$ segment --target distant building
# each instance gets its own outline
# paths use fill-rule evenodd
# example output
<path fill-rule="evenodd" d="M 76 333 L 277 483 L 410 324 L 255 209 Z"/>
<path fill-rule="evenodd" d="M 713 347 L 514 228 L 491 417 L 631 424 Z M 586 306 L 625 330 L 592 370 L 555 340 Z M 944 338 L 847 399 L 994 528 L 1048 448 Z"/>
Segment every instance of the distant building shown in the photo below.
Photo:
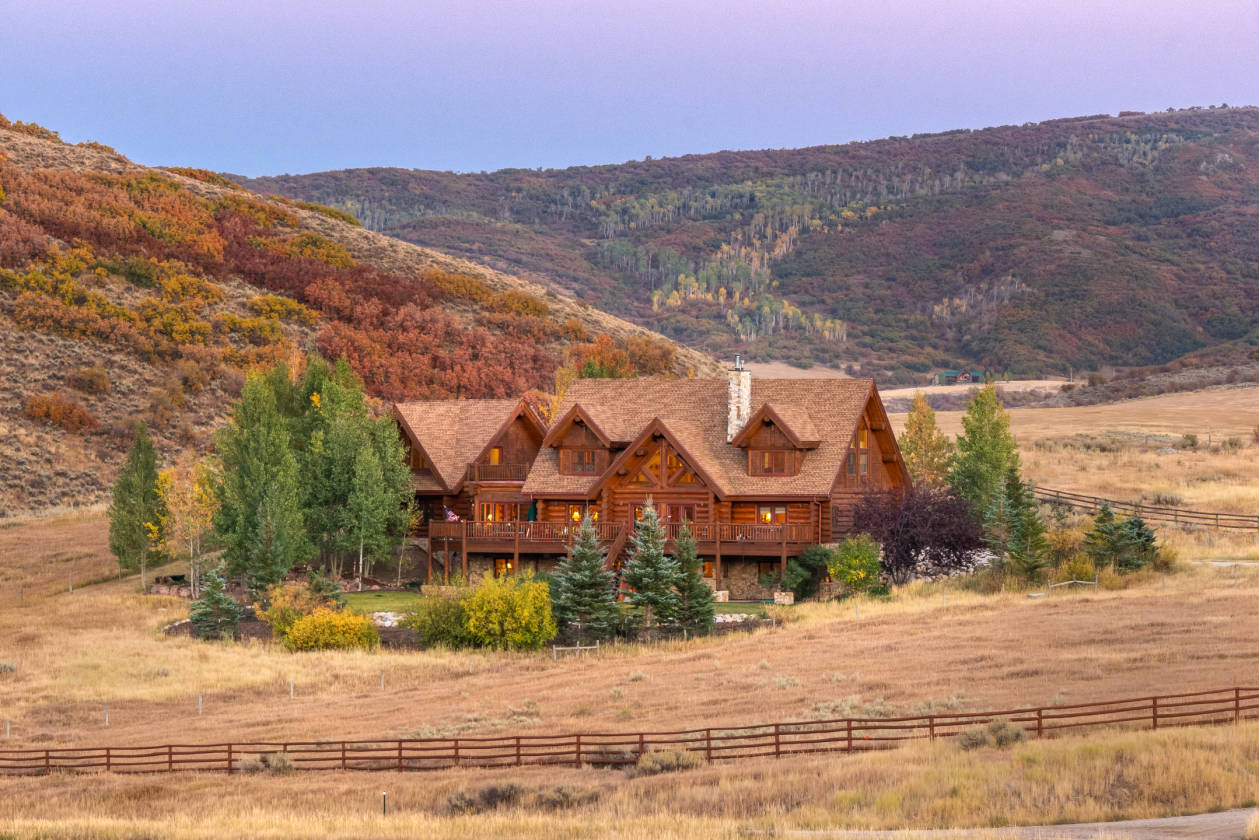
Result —
<path fill-rule="evenodd" d="M 965 370 L 948 370 L 935 373 L 934 384 L 941 385 L 970 384 L 982 383 L 985 377 L 983 371 Z"/>

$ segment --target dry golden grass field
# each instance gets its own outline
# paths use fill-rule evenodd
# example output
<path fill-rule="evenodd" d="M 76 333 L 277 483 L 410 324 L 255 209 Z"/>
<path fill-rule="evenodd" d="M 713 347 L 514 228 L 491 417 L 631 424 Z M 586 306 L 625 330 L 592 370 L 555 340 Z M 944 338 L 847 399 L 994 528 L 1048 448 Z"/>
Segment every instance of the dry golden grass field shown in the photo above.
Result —
<path fill-rule="evenodd" d="M 1136 577 L 1126 588 L 1032 598 L 1025 591 L 978 595 L 953 583 L 911 585 L 878 602 L 797 605 L 778 629 L 657 646 L 618 646 L 596 659 L 552 661 L 549 654 L 414 652 L 290 654 L 271 644 L 219 644 L 163 635 L 161 626 L 187 615 L 187 602 L 138 594 L 136 579 L 115 580 L 101 515 L 5 523 L 0 529 L 0 664 L 0 718 L 13 721 L 8 747 L 220 741 L 670 729 L 852 714 L 1067 703 L 1259 683 L 1259 568 L 1195 565 L 1206 559 L 1259 560 L 1257 535 L 1159 529 L 1181 556 L 1177 572 Z M 1259 796 L 1259 725 L 1151 733 L 1105 733 L 965 752 L 952 743 L 921 743 L 888 753 L 756 761 L 635 779 L 613 770 L 531 769 L 397 774 L 211 775 L 0 779 L 0 837 L 388 837 L 604 837 L 735 837 L 753 831 L 837 828 L 964 828 L 1170 815 L 1252 804 Z M 1233 389 L 1100 407 L 1011 411 L 1030 479 L 1048 486 L 1127 499 L 1154 492 L 1177 493 L 1188 507 L 1257 510 L 1259 470 L 1250 431 L 1259 420 L 1259 389 Z M 1245 436 L 1241 452 L 1206 452 L 1206 429 L 1199 450 L 1159 454 L 1166 442 L 1130 441 L 1116 451 L 1100 452 L 1060 444 L 1076 435 L 1104 436 L 1113 431 L 1178 437 L 1193 430 L 1194 406 L 1208 406 L 1213 435 Z M 520 785 L 518 803 L 480 814 L 452 814 L 450 797 L 509 782 Z M 391 815 L 379 816 L 381 790 L 391 791 Z M 946 430 L 958 425 L 956 414 L 940 414 Z M 64 591 L 72 568 L 77 591 Z"/>

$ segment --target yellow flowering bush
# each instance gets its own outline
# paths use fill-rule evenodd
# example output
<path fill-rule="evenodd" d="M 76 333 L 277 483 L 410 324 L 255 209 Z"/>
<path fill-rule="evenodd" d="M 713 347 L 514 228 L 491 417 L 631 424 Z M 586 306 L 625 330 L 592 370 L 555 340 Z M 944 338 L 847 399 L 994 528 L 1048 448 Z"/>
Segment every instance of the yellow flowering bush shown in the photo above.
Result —
<path fill-rule="evenodd" d="M 555 636 L 557 628 L 552 612 L 548 585 L 529 576 L 510 575 L 502 578 L 485 577 L 474 591 L 464 598 L 463 604 L 468 632 L 474 643 L 481 646 L 502 649 L 538 649 Z"/>
<path fill-rule="evenodd" d="M 379 633 L 373 621 L 367 616 L 319 608 L 310 614 L 296 619 L 283 637 L 283 644 L 289 651 L 321 650 L 362 648 L 372 650 L 380 646 Z"/>

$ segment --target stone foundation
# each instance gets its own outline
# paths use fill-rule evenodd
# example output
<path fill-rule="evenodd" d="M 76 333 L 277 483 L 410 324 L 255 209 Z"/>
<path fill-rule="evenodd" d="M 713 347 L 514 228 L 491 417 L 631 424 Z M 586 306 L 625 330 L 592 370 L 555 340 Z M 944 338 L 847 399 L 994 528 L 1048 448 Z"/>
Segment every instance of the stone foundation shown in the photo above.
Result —
<path fill-rule="evenodd" d="M 778 580 L 779 563 L 775 562 L 773 581 L 766 585 L 760 581 L 758 571 L 758 561 L 754 560 L 734 559 L 736 560 L 723 560 L 722 577 L 722 588 L 728 591 L 730 600 L 772 600 Z"/>

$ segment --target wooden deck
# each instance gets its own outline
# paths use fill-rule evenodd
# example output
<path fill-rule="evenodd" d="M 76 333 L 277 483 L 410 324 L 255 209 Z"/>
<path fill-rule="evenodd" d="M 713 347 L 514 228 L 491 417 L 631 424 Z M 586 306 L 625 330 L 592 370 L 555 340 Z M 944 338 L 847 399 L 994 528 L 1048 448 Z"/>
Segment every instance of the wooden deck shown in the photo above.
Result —
<path fill-rule="evenodd" d="M 578 530 L 578 524 L 547 522 L 490 522 L 461 521 L 457 522 L 433 522 L 428 525 L 429 536 L 435 548 L 443 547 L 440 541 L 449 541 L 449 549 L 472 553 L 560 554 L 572 543 Z M 817 541 L 816 529 L 809 525 L 774 525 L 719 523 L 689 523 L 689 527 L 701 554 L 723 554 L 729 556 L 778 556 L 798 553 L 801 548 Z M 627 524 L 600 522 L 594 525 L 600 543 L 617 543 Z M 684 526 L 680 524 L 665 524 L 666 550 L 672 550 Z"/>

